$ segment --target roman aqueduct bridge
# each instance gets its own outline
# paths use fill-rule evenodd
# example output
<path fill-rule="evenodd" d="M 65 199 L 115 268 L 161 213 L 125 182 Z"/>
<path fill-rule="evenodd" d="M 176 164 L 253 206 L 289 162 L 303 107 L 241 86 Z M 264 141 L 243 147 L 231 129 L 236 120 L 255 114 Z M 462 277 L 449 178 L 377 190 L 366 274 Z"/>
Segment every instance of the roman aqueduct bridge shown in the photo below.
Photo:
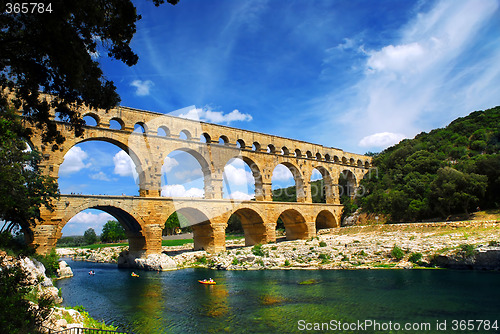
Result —
<path fill-rule="evenodd" d="M 32 231 L 31 241 L 39 246 L 37 251 L 44 254 L 55 246 L 66 223 L 80 211 L 91 208 L 99 209 L 112 215 L 124 226 L 129 240 L 130 251 L 138 256 L 161 252 L 162 230 L 167 219 L 174 211 L 180 213 L 188 219 L 193 228 L 195 249 L 204 249 L 210 252 L 217 252 L 225 249 L 225 230 L 229 218 L 233 213 L 240 217 L 244 231 L 246 245 L 276 241 L 276 226 L 279 216 L 284 222 L 287 240 L 304 239 L 316 236 L 316 229 L 338 227 L 341 214 L 339 178 L 347 178 L 348 189 L 354 190 L 370 168 L 371 157 L 349 153 L 338 149 L 271 135 L 124 107 L 118 107 L 108 111 L 83 110 L 82 116 L 90 116 L 96 121 L 94 126 L 85 125 L 83 137 L 75 137 L 70 126 L 53 118 L 66 140 L 55 152 L 50 145 L 44 145 L 39 134 L 33 135 L 31 144 L 42 153 L 41 169 L 44 173 L 57 179 L 66 153 L 75 145 L 89 141 L 102 141 L 114 144 L 128 153 L 135 165 L 139 180 L 139 193 L 135 196 L 110 196 L 62 194 L 53 211 L 42 210 L 42 219 Z M 174 198 L 161 196 L 161 184 L 162 166 L 166 156 L 176 150 L 185 152 L 193 156 L 200 164 L 203 172 L 205 198 Z M 224 167 L 233 158 L 241 159 L 250 167 L 255 183 L 255 199 L 246 201 L 223 198 Z M 282 164 L 290 170 L 295 180 L 297 202 L 277 202 L 272 200 L 272 173 L 277 164 Z M 311 176 L 315 168 L 323 177 L 326 203 L 312 203 Z"/>

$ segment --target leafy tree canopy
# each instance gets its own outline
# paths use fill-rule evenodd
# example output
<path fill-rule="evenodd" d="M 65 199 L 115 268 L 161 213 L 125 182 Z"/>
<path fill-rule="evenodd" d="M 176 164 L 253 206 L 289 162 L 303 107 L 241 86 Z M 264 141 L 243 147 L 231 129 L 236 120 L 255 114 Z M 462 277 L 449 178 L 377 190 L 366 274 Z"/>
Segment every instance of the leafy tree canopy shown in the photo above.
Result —
<path fill-rule="evenodd" d="M 103 227 L 101 235 L 101 241 L 104 242 L 117 242 L 117 241 L 126 239 L 126 235 L 124 229 L 119 222 L 111 220 L 106 223 Z"/>
<path fill-rule="evenodd" d="M 83 239 L 84 239 L 85 244 L 90 245 L 96 243 L 98 240 L 99 239 L 94 229 L 92 228 L 88 228 L 84 233 Z"/>
<path fill-rule="evenodd" d="M 453 214 L 467 213 L 479 206 L 484 209 L 500 207 L 500 106 L 488 110 L 472 112 L 469 116 L 457 119 L 444 128 L 421 133 L 413 139 L 407 139 L 374 156 L 373 164 L 377 169 L 366 175 L 361 184 L 366 188 L 366 195 L 358 198 L 357 201 L 364 211 L 369 212 L 389 214 L 394 221 L 412 221 L 439 217 L 444 218 Z"/>
<path fill-rule="evenodd" d="M 75 126 L 75 135 L 81 135 L 83 122 L 76 108 L 85 104 L 91 108 L 110 108 L 116 105 L 120 100 L 113 82 L 105 79 L 97 57 L 104 55 L 121 61 L 130 66 L 137 63 L 138 57 L 132 50 L 129 44 L 136 30 L 136 22 L 141 18 L 131 0 L 87 0 L 83 1 L 63 0 L 51 1 L 52 13 L 20 14 L 4 12 L 6 1 L 0 1 L 2 10 L 0 17 L 0 92 L 4 98 L 11 92 L 14 106 L 22 111 L 25 116 L 43 130 L 43 140 L 50 142 L 54 140 L 59 145 L 65 140 L 49 120 L 49 109 L 54 108 L 61 118 Z M 40 93 L 51 94 L 51 99 L 41 98 Z M 153 0 L 154 5 L 159 6 L 165 0 Z M 166 0 L 173 5 L 179 0 Z"/>
<path fill-rule="evenodd" d="M 26 228 L 35 223 L 35 219 L 40 218 L 40 206 L 52 207 L 51 199 L 59 195 L 57 184 L 50 178 L 42 175 L 38 167 L 40 156 L 37 151 L 30 151 L 22 135 L 27 133 L 14 113 L 6 110 L 0 119 L 0 220 L 5 221 L 0 229 L 11 231 L 17 227 Z"/>
<path fill-rule="evenodd" d="M 49 118 L 49 110 L 53 107 L 62 120 L 74 126 L 75 135 L 81 135 L 83 122 L 77 108 L 85 104 L 91 108 L 110 108 L 116 105 L 120 100 L 113 83 L 104 77 L 98 59 L 102 54 L 133 66 L 139 59 L 129 46 L 136 29 L 136 23 L 140 18 L 131 0 L 87 0 L 83 1 L 63 0 L 51 1 L 51 13 L 9 13 L 5 10 L 7 1 L 0 0 L 0 200 L 0 219 L 9 222 L 4 228 L 10 229 L 16 226 L 27 226 L 39 217 L 39 208 L 44 205 L 50 208 L 50 199 L 58 195 L 57 182 L 42 176 L 37 166 L 41 156 L 35 151 L 25 153 L 26 143 L 32 133 L 22 126 L 24 122 L 29 122 L 41 131 L 43 141 L 53 143 L 53 149 L 57 149 L 64 139 Z M 12 110 L 21 111 L 24 117 L 21 121 Z M 152 0 L 157 7 L 165 0 Z M 179 0 L 166 0 L 175 5 Z"/>

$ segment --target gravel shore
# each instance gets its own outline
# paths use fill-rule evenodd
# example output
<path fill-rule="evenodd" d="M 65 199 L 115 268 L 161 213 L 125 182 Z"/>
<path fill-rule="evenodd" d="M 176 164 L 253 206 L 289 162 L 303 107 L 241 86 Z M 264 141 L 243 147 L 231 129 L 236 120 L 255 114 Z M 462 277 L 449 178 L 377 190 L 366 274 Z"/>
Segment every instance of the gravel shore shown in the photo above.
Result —
<path fill-rule="evenodd" d="M 471 260 L 471 254 L 464 254 L 465 245 L 471 245 L 474 254 L 489 252 L 500 252 L 500 221 L 464 221 L 460 222 L 404 224 L 359 226 L 320 230 L 317 237 L 307 240 L 287 241 L 283 238 L 279 238 L 276 243 L 244 247 L 244 239 L 227 240 L 227 250 L 218 254 L 209 254 L 204 251 L 192 251 L 193 243 L 180 246 L 163 247 L 163 253 L 169 256 L 176 264 L 178 269 L 190 267 L 205 267 L 232 270 L 291 269 L 346 269 L 413 268 L 433 265 L 436 259 L 450 258 L 454 261 Z M 76 260 L 116 263 L 119 253 L 128 248 L 126 246 L 95 249 L 57 248 L 59 255 L 72 257 Z M 395 245 L 403 251 L 399 259 L 395 258 L 393 250 Z M 495 257 L 487 261 L 496 262 Z M 497 269 L 494 262 L 491 269 Z"/>

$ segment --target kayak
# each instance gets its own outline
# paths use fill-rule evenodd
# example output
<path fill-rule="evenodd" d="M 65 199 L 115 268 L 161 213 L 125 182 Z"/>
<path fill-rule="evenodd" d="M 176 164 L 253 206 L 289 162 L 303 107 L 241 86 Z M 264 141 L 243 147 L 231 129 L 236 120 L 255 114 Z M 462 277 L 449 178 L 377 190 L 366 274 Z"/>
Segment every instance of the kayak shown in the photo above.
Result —
<path fill-rule="evenodd" d="M 132 273 L 131 276 L 134 277 L 139 277 L 139 275 L 134 273 Z"/>
<path fill-rule="evenodd" d="M 207 285 L 214 285 L 217 283 L 214 281 L 202 280 L 198 280 L 199 283 Z"/>

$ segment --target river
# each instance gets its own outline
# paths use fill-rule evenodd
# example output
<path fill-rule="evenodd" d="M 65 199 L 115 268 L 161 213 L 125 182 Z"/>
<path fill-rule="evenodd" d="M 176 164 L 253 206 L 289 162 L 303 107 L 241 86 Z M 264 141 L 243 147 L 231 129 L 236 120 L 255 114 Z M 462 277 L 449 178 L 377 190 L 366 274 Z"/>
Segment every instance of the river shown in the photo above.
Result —
<path fill-rule="evenodd" d="M 387 333 L 389 326 L 421 326 L 419 331 L 396 331 L 392 332 L 430 333 L 457 332 L 452 330 L 456 325 L 459 330 L 460 323 L 456 320 L 479 320 L 500 321 L 500 272 L 435 270 L 316 270 L 218 271 L 203 269 L 188 269 L 166 272 L 138 272 L 141 277 L 131 277 L 131 270 L 119 269 L 113 264 L 100 264 L 67 260 L 74 273 L 74 277 L 58 281 L 57 285 L 61 290 L 65 306 L 83 305 L 94 318 L 116 325 L 120 329 L 142 334 L 157 333 L 284 333 L 315 332 L 306 329 L 326 323 L 322 329 L 332 329 L 352 323 L 374 321 L 372 326 L 341 333 Z M 210 277 L 218 282 L 215 286 L 200 285 L 196 280 Z M 314 279 L 317 284 L 303 285 L 298 283 Z M 438 331 L 436 326 L 446 326 L 446 331 Z M 496 332 L 493 328 L 487 331 L 483 329 L 475 332 Z M 428 323 L 431 330 L 427 331 L 422 329 Z M 96 271 L 94 276 L 87 275 L 90 270 Z M 478 328 L 480 322 L 473 322 L 474 328 Z M 380 330 L 373 330 L 376 324 Z"/>

